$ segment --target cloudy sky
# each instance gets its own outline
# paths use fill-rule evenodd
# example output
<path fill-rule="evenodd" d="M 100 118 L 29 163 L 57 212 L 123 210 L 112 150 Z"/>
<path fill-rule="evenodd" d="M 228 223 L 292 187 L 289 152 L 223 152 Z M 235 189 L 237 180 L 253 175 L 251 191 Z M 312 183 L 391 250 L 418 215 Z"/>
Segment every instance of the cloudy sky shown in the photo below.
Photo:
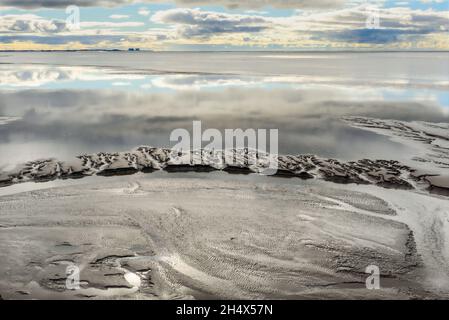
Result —
<path fill-rule="evenodd" d="M 219 0 L 215 1 L 197 0 L 84 0 L 0 0 L 0 50 L 59 49 L 125 49 L 132 47 L 155 50 L 370 50 L 449 50 L 449 0 L 414 0 L 410 1 L 392 0 Z M 79 9 L 79 24 L 77 19 Z"/>

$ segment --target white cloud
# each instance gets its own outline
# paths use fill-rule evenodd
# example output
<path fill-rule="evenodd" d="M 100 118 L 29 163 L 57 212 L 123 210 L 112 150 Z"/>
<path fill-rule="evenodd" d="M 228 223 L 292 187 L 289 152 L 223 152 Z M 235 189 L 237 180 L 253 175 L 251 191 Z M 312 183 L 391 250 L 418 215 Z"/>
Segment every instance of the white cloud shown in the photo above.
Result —
<path fill-rule="evenodd" d="M 149 16 L 151 12 L 151 11 L 144 7 L 143 7 L 138 10 L 138 14 L 144 16 Z"/>
<path fill-rule="evenodd" d="M 13 70 L 7 67 L 0 67 L 0 87 L 38 87 L 46 85 L 50 83 L 65 81 L 114 81 L 114 85 L 128 83 L 132 80 L 141 80 L 146 77 L 142 75 L 126 74 L 120 74 L 112 72 L 105 72 L 96 68 L 90 67 L 53 67 L 33 65 L 29 65 L 27 66 L 18 67 Z"/>
<path fill-rule="evenodd" d="M 1 17 L 0 22 L 0 32 L 5 33 L 55 33 L 67 30 L 65 21 L 55 20 L 48 20 L 36 15 L 32 14 L 23 14 L 21 15 L 5 15 Z"/>
<path fill-rule="evenodd" d="M 88 21 L 84 22 L 80 22 L 81 28 L 96 28 L 100 27 L 113 28 L 122 28 L 133 27 L 137 27 L 145 25 L 143 22 L 107 22 L 91 21 Z"/>
<path fill-rule="evenodd" d="M 420 0 L 420 2 L 425 3 L 442 3 L 445 1 L 443 0 Z"/>
<path fill-rule="evenodd" d="M 128 19 L 129 17 L 129 15 L 114 14 L 109 16 L 111 19 Z"/>

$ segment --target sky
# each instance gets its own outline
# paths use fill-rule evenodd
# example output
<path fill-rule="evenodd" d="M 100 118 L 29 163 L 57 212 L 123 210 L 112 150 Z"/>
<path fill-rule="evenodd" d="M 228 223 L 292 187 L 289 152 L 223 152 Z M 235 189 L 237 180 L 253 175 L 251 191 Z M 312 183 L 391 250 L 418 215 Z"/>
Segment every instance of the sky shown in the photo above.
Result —
<path fill-rule="evenodd" d="M 131 48 L 160 51 L 223 51 L 242 50 L 246 51 L 347 50 L 449 50 L 449 0 L 414 0 L 410 1 L 392 0 L 220 0 L 216 1 L 196 0 L 19 0 L 0 0 L 0 50 L 126 49 Z"/>

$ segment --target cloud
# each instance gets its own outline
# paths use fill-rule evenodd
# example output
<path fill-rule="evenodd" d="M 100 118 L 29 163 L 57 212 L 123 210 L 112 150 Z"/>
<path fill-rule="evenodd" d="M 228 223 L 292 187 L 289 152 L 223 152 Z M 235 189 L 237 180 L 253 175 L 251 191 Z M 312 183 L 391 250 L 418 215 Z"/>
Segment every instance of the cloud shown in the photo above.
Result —
<path fill-rule="evenodd" d="M 408 31 L 397 30 L 381 29 L 357 29 L 355 30 L 345 30 L 345 31 L 329 33 L 325 34 L 321 34 L 321 36 L 315 36 L 315 39 L 321 39 L 326 38 L 331 39 L 335 41 L 340 41 L 352 43 L 382 44 L 394 43 L 400 40 L 402 36 L 407 35 L 412 33 Z"/>
<path fill-rule="evenodd" d="M 226 7 L 235 9 L 238 8 L 246 8 L 255 9 L 270 6 L 277 8 L 309 9 L 326 9 L 340 7 L 346 2 L 350 2 L 343 0 L 248 0 L 244 1 L 238 0 L 219 0 L 215 2 L 214 1 L 214 5 L 222 5 Z M 193 6 L 204 5 L 210 5 L 210 1 L 204 0 L 176 0 L 177 3 L 181 5 L 189 5 Z"/>
<path fill-rule="evenodd" d="M 57 45 L 76 44 L 80 45 L 93 46 L 100 43 L 109 42 L 113 47 L 113 43 L 118 44 L 128 39 L 126 28 L 131 28 L 144 26 L 145 22 L 119 21 L 112 22 L 110 21 L 81 21 L 79 30 L 71 30 L 67 25 L 66 21 L 51 19 L 51 20 L 32 14 L 19 14 L 15 15 L 5 15 L 0 18 L 0 44 L 6 45 L 24 42 L 29 42 L 33 44 L 48 45 Z"/>
<path fill-rule="evenodd" d="M 142 22 L 131 22 L 133 21 L 125 22 L 113 22 L 93 21 L 87 21 L 85 22 L 81 22 L 80 24 L 81 28 L 115 28 L 121 28 L 136 27 L 143 26 L 146 24 Z"/>
<path fill-rule="evenodd" d="M 366 23 L 368 18 L 373 12 L 373 7 L 368 5 L 362 5 L 354 7 L 323 12 L 315 12 L 311 13 L 305 12 L 299 12 L 297 16 L 285 19 L 296 26 L 300 26 L 308 30 L 314 31 L 316 30 L 325 31 L 366 28 Z M 425 30 L 439 30 L 441 26 L 447 26 L 449 22 L 449 12 L 445 11 L 423 10 L 414 10 L 409 8 L 399 7 L 394 8 L 380 8 L 376 10 L 379 17 L 380 29 L 391 29 L 412 30 L 416 31 Z"/>
<path fill-rule="evenodd" d="M 151 11 L 144 7 L 140 8 L 139 7 L 138 14 L 144 16 L 149 16 L 151 12 Z"/>
<path fill-rule="evenodd" d="M 129 15 L 114 14 L 109 16 L 111 19 L 128 19 L 129 17 Z"/>
<path fill-rule="evenodd" d="M 315 46 L 325 45 L 329 47 L 338 47 L 342 44 L 348 47 L 359 44 L 368 47 L 372 45 L 396 45 L 402 43 L 415 42 L 430 34 L 446 32 L 449 28 L 449 13 L 430 10 L 415 10 L 408 8 L 387 8 L 379 9 L 380 27 L 376 29 L 367 28 L 367 17 L 372 13 L 373 7 L 369 5 L 360 5 L 355 7 L 324 11 L 298 11 L 296 15 L 287 17 L 276 17 L 212 12 L 199 9 L 172 9 L 155 12 L 151 21 L 176 28 L 176 38 L 181 39 L 201 38 L 206 39 L 219 36 L 224 45 L 227 40 L 229 44 L 235 43 L 236 38 L 230 35 L 237 33 L 251 34 L 251 37 L 246 36 L 238 40 L 242 45 L 254 45 L 259 44 L 264 46 L 277 44 L 281 46 L 292 43 Z"/>
<path fill-rule="evenodd" d="M 25 42 L 30 41 L 37 44 L 62 45 L 61 44 L 77 43 L 85 45 L 93 45 L 105 41 L 118 43 L 123 40 L 123 36 L 119 35 L 66 35 L 48 36 L 20 35 L 15 36 L 0 36 L 0 43 L 6 44 L 21 41 Z"/>
<path fill-rule="evenodd" d="M 48 20 L 33 14 L 24 14 L 20 15 L 7 15 L 1 16 L 0 21 L 0 32 L 3 33 L 56 33 L 64 31 L 67 31 L 67 29 L 65 21 L 57 20 Z"/>
<path fill-rule="evenodd" d="M 425 3 L 442 3 L 446 0 L 420 0 L 420 2 Z"/>
<path fill-rule="evenodd" d="M 311 9 L 322 8 L 320 9 L 340 7 L 347 1 L 343 0 L 247 0 L 243 1 L 239 0 L 219 0 L 213 3 L 216 5 L 221 5 L 228 8 L 250 8 L 248 9 L 261 8 L 266 6 L 270 6 L 278 8 Z M 0 0 L 0 5 L 23 8 L 41 8 L 45 7 L 50 8 L 63 8 L 70 5 L 85 6 L 112 7 L 135 3 L 135 2 L 144 3 L 160 3 L 165 1 L 161 0 L 141 0 L 137 1 L 133 0 Z M 204 0 L 175 0 L 176 4 L 184 6 L 191 6 L 210 5 L 210 1 Z"/>
<path fill-rule="evenodd" d="M 43 34 L 53 34 L 67 32 L 71 30 L 67 27 L 66 21 L 53 19 L 49 20 L 33 14 L 22 14 L 20 15 L 6 15 L 1 17 L 0 22 L 0 33 L 7 34 L 32 34 L 36 35 Z M 128 21 L 122 22 L 98 21 L 82 21 L 80 24 L 81 28 L 87 29 L 92 28 L 108 28 L 112 29 L 133 27 L 137 27 L 145 25 L 145 23 Z"/>
<path fill-rule="evenodd" d="M 180 36 L 188 38 L 196 36 L 202 36 L 206 37 L 214 34 L 248 32 L 259 32 L 267 28 L 270 21 L 265 18 L 260 16 L 220 13 L 208 11 L 203 11 L 199 9 L 169 9 L 171 10 L 159 11 L 154 14 L 151 20 L 156 23 L 169 24 L 175 25 Z"/>
<path fill-rule="evenodd" d="M 298 24 L 302 26 L 307 26 L 314 39 L 325 39 L 329 41 L 368 44 L 390 44 L 399 42 L 433 33 L 439 33 L 443 32 L 449 28 L 449 12 L 441 12 L 430 10 L 415 10 L 407 8 L 391 8 L 378 10 L 380 24 L 379 28 L 370 29 L 366 27 L 366 22 L 370 7 L 360 6 L 355 8 L 339 10 L 331 12 L 307 16 L 300 16 L 297 20 Z"/>
<path fill-rule="evenodd" d="M 153 26 L 147 30 L 131 30 L 126 28 L 143 27 L 146 23 L 131 21 L 81 21 L 81 30 L 72 30 L 69 34 L 64 20 L 49 20 L 32 14 L 4 15 L 0 21 L 0 48 L 5 49 L 26 47 L 20 45 L 20 41 L 30 41 L 34 44 L 64 44 L 75 41 L 78 49 L 87 44 L 93 46 L 99 42 L 102 47 L 135 47 L 155 49 L 180 49 L 187 45 L 189 49 L 202 46 L 218 48 L 228 48 L 310 49 L 406 49 L 414 48 L 425 49 L 449 49 L 449 40 L 446 33 L 449 28 L 449 11 L 419 10 L 402 7 L 379 9 L 380 27 L 376 29 L 367 28 L 366 21 L 372 7 L 368 5 L 359 5 L 335 10 L 311 11 L 297 10 L 295 14 L 285 17 L 278 17 L 266 15 L 257 15 L 254 10 L 249 14 L 240 14 L 207 10 L 183 8 L 156 11 L 150 19 L 159 25 Z"/>

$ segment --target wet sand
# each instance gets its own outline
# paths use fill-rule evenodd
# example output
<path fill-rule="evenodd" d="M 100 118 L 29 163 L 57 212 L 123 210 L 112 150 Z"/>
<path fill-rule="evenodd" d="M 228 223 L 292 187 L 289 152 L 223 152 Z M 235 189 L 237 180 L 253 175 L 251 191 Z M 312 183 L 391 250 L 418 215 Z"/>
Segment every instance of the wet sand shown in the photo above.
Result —
<path fill-rule="evenodd" d="M 223 173 L 211 178 L 197 179 L 188 174 L 178 173 L 170 178 L 139 174 L 127 177 L 104 178 L 104 181 L 6 195 L 0 198 L 1 273 L 0 292 L 3 298 L 76 298 L 124 298 L 161 299 L 184 298 L 257 299 L 280 298 L 285 299 L 312 298 L 329 299 L 350 298 L 373 299 L 446 297 L 449 287 L 437 288 L 430 278 L 447 273 L 447 249 L 444 244 L 444 228 L 434 229 L 434 243 L 440 243 L 440 265 L 429 259 L 421 259 L 428 248 L 417 225 L 410 222 L 414 217 L 397 209 L 394 199 L 403 197 L 402 191 L 414 199 L 414 193 L 399 190 L 387 191 L 391 196 L 389 201 L 352 189 L 354 185 L 336 189 L 336 185 L 327 182 L 294 184 L 284 179 L 270 177 L 232 178 Z M 66 268 L 70 263 L 80 267 L 81 289 L 68 291 L 65 286 Z M 378 265 L 381 273 L 381 290 L 367 290 L 365 268 L 370 265 Z M 417 195 L 426 197 L 448 213 L 448 202 L 428 195 Z M 430 207 L 427 215 L 435 214 Z M 433 256 L 439 256 L 433 247 Z M 414 239 L 417 231 L 420 239 Z"/>

